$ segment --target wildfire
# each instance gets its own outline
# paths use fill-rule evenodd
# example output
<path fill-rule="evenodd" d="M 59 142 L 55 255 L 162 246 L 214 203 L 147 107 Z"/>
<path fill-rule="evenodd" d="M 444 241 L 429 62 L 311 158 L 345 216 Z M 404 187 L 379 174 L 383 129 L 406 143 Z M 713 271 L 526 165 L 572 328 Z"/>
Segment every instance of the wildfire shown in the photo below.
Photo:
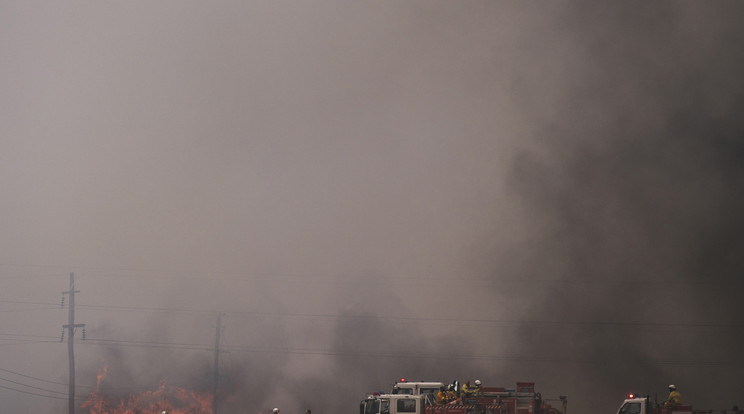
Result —
<path fill-rule="evenodd" d="M 108 366 L 104 366 L 104 368 L 102 372 L 97 375 L 97 380 L 95 390 L 96 393 L 100 389 L 100 385 L 105 378 L 108 370 Z"/>
<path fill-rule="evenodd" d="M 88 410 L 88 414 L 145 414 L 166 412 L 170 414 L 212 414 L 212 397 L 211 393 L 192 391 L 177 387 L 166 387 L 165 381 L 161 381 L 157 390 L 151 391 L 145 391 L 138 394 L 132 394 L 125 398 L 114 398 L 100 394 L 100 385 L 106 376 L 108 367 L 104 367 L 103 371 L 97 376 L 97 383 L 95 389 L 81 407 Z"/>

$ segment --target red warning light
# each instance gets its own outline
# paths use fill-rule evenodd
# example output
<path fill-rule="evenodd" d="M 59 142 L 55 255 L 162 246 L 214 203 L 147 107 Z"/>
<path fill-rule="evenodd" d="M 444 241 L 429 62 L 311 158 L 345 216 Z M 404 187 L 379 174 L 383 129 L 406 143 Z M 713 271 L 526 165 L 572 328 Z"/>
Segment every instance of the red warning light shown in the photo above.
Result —
<path fill-rule="evenodd" d="M 406 379 L 405 378 L 401 378 L 399 382 L 406 382 Z"/>
<path fill-rule="evenodd" d="M 635 397 L 635 395 L 631 393 L 629 395 L 628 393 L 628 398 L 629 398 L 631 399 Z"/>

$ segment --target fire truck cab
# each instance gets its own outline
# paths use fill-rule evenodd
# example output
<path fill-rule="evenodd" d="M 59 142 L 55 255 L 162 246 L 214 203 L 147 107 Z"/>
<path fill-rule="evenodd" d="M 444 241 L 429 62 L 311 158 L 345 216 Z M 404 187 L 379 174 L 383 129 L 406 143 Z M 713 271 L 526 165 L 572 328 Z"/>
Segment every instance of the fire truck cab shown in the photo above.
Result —
<path fill-rule="evenodd" d="M 651 402 L 649 396 L 640 397 L 630 394 L 618 410 L 617 414 L 708 414 L 714 411 L 723 414 L 737 414 L 743 412 L 735 406 L 733 410 L 711 410 L 707 409 L 703 410 L 693 410 L 692 406 L 686 405 L 680 405 L 674 408 L 663 408 Z"/>
<path fill-rule="evenodd" d="M 631 394 L 624 401 L 620 408 L 618 410 L 617 414 L 652 414 L 654 407 L 652 407 L 648 397 L 636 397 Z"/>
<path fill-rule="evenodd" d="M 425 406 L 425 395 L 397 394 L 375 394 L 369 396 L 360 403 L 360 414 L 423 414 Z"/>

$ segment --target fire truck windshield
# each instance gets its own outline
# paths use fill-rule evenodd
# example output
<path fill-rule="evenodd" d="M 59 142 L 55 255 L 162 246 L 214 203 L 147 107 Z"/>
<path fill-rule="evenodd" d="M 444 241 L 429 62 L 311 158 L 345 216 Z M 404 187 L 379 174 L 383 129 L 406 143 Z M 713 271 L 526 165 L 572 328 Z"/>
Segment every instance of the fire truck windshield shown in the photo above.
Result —
<path fill-rule="evenodd" d="M 364 414 L 389 414 L 390 401 L 387 399 L 375 399 L 366 401 L 364 408 Z"/>
<path fill-rule="evenodd" d="M 641 403 L 639 402 L 626 402 L 620 409 L 618 414 L 640 414 L 641 412 Z"/>

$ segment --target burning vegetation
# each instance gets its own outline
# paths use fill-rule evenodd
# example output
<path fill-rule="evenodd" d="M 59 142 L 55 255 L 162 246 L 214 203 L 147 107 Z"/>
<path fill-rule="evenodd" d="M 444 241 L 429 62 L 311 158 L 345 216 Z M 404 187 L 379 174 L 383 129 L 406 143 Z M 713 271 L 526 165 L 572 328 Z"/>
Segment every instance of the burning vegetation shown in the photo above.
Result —
<path fill-rule="evenodd" d="M 100 386 L 105 379 L 108 370 L 106 366 L 97 377 L 96 387 L 81 407 L 89 414 L 145 414 L 166 412 L 170 414 L 213 414 L 213 398 L 212 393 L 187 390 L 182 388 L 167 386 L 165 381 L 161 381 L 157 389 L 144 391 L 136 394 L 131 394 L 125 397 L 117 397 L 106 395 L 100 391 Z"/>

